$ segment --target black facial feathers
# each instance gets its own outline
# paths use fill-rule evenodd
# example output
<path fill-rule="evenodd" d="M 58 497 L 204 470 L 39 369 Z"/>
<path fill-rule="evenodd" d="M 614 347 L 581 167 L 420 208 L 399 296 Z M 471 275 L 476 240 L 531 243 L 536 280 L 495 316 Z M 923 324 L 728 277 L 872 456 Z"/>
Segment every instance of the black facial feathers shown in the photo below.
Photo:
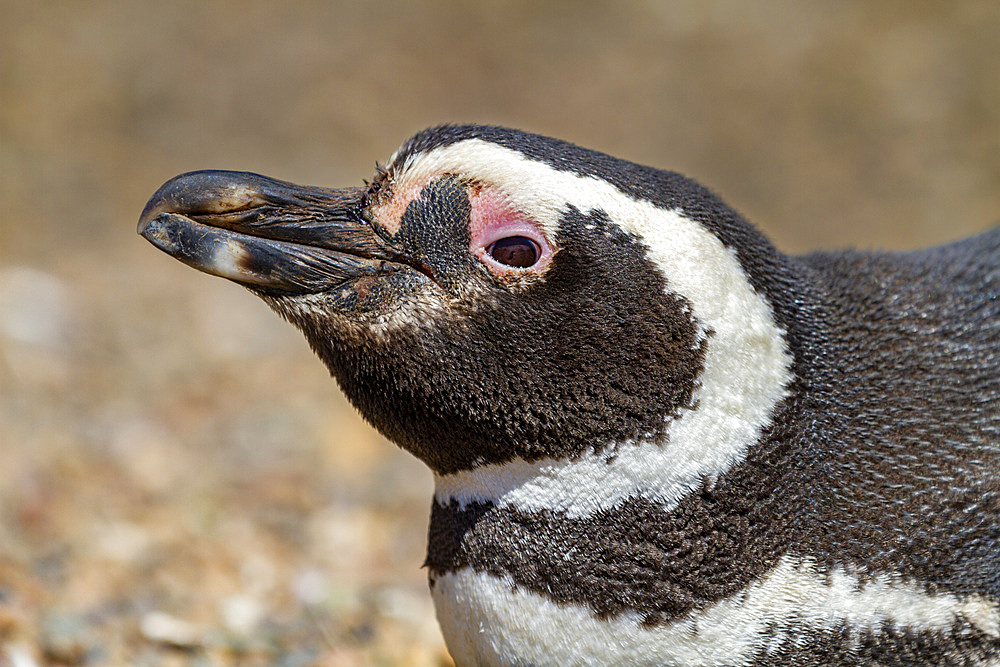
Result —
<path fill-rule="evenodd" d="M 570 209 L 560 223 L 559 249 L 543 283 L 515 293 L 497 286 L 476 296 L 468 308 L 458 298 L 453 312 L 436 313 L 434 319 L 394 332 L 391 342 L 361 347 L 317 331 L 313 343 L 326 348 L 325 358 L 348 396 L 383 433 L 442 473 L 520 458 L 527 460 L 570 457 L 613 447 L 629 440 L 661 438 L 669 419 L 682 407 L 690 407 L 704 352 L 705 338 L 700 339 L 684 298 L 668 293 L 662 276 L 645 256 L 645 248 L 599 214 L 587 216 Z M 453 201 L 444 213 L 436 193 L 426 203 L 409 207 L 399 234 L 420 239 L 425 248 L 432 234 L 461 234 L 460 216 L 469 204 Z M 467 258 L 447 258 L 448 252 L 426 260 L 443 280 L 485 284 Z M 445 180 L 436 192 L 451 192 L 456 181 Z M 434 232 L 442 215 L 456 217 Z M 449 244 L 449 238 L 435 238 L 433 243 Z"/>
<path fill-rule="evenodd" d="M 465 185 L 452 175 L 437 180 L 423 189 L 420 198 L 411 203 L 401 220 L 400 229 L 393 239 L 405 254 L 426 266 L 435 282 L 450 291 L 459 290 L 463 281 L 473 277 L 474 258 L 469 254 L 469 221 L 471 209 Z"/>

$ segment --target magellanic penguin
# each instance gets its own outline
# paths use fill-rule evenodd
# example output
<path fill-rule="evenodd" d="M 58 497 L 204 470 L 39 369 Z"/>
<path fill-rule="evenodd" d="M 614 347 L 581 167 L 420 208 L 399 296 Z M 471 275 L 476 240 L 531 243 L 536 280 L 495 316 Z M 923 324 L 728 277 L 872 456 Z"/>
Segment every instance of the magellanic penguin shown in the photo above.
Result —
<path fill-rule="evenodd" d="M 788 257 L 709 191 L 678 174 L 641 166 L 553 139 L 492 126 L 443 126 L 419 133 L 404 144 L 366 187 L 331 189 L 300 186 L 248 173 L 205 171 L 181 175 L 162 186 L 143 211 L 138 231 L 158 248 L 199 270 L 240 282 L 302 331 L 356 408 L 383 434 L 427 463 L 436 479 L 426 564 L 439 621 L 449 649 L 459 665 L 663 665 L 1000 664 L 1000 228 L 952 245 L 908 253 L 838 251 Z"/>

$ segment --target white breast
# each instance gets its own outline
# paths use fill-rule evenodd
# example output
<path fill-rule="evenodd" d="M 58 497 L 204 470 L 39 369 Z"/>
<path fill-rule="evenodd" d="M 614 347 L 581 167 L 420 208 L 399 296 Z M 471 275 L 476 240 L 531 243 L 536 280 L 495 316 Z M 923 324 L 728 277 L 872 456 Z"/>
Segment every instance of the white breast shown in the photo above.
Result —
<path fill-rule="evenodd" d="M 738 665 L 796 643 L 808 642 L 810 633 L 847 623 L 856 640 L 863 630 L 878 634 L 886 622 L 897 629 L 950 631 L 955 623 L 975 628 L 991 637 L 1000 638 L 1000 610 L 995 604 L 976 596 L 961 600 L 949 594 L 929 595 L 918 586 L 883 574 L 860 585 L 858 578 L 840 569 L 823 575 L 807 561 L 786 556 L 772 571 L 740 593 L 672 623 L 645 629 L 639 616 L 631 612 L 610 620 L 599 620 L 585 606 L 557 604 L 540 595 L 513 587 L 512 581 L 467 569 L 437 577 L 432 590 L 439 622 L 449 649 L 458 665 L 722 665 Z"/>

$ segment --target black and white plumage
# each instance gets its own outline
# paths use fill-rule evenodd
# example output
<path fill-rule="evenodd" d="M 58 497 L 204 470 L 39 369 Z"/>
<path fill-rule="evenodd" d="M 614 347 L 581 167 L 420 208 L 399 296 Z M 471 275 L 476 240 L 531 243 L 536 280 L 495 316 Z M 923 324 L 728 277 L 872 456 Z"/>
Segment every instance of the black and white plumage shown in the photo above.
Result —
<path fill-rule="evenodd" d="M 437 478 L 426 562 L 441 629 L 458 664 L 995 664 L 1000 662 L 1000 229 L 949 246 L 908 253 L 836 252 L 787 257 L 709 191 L 683 177 L 519 131 L 479 126 L 445 126 L 422 132 L 403 145 L 368 188 L 325 191 L 238 172 L 195 172 L 170 181 L 149 201 L 139 231 L 158 247 L 199 269 L 244 283 L 302 331 L 361 413 L 386 436 L 427 462 Z"/>

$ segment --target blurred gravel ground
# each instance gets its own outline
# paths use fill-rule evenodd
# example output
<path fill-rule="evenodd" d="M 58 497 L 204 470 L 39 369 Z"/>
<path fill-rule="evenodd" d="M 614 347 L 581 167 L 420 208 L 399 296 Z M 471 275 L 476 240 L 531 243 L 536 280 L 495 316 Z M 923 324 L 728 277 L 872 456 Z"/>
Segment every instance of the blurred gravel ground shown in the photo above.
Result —
<path fill-rule="evenodd" d="M 197 273 L 158 253 L 135 235 L 134 224 L 148 195 L 177 172 L 210 167 L 254 170 L 284 179 L 331 186 L 358 183 L 406 137 L 428 124 L 473 120 L 518 126 L 689 174 L 717 190 L 789 250 L 851 245 L 905 248 L 944 242 L 988 228 L 1000 218 L 1000 13 L 995 2 L 767 2 L 707 1 L 613 4 L 570 2 L 411 3 L 0 2 L 0 471 L 0 665 L 447 665 L 421 569 L 431 490 L 430 473 L 363 425 L 297 334 L 241 288 Z"/>

